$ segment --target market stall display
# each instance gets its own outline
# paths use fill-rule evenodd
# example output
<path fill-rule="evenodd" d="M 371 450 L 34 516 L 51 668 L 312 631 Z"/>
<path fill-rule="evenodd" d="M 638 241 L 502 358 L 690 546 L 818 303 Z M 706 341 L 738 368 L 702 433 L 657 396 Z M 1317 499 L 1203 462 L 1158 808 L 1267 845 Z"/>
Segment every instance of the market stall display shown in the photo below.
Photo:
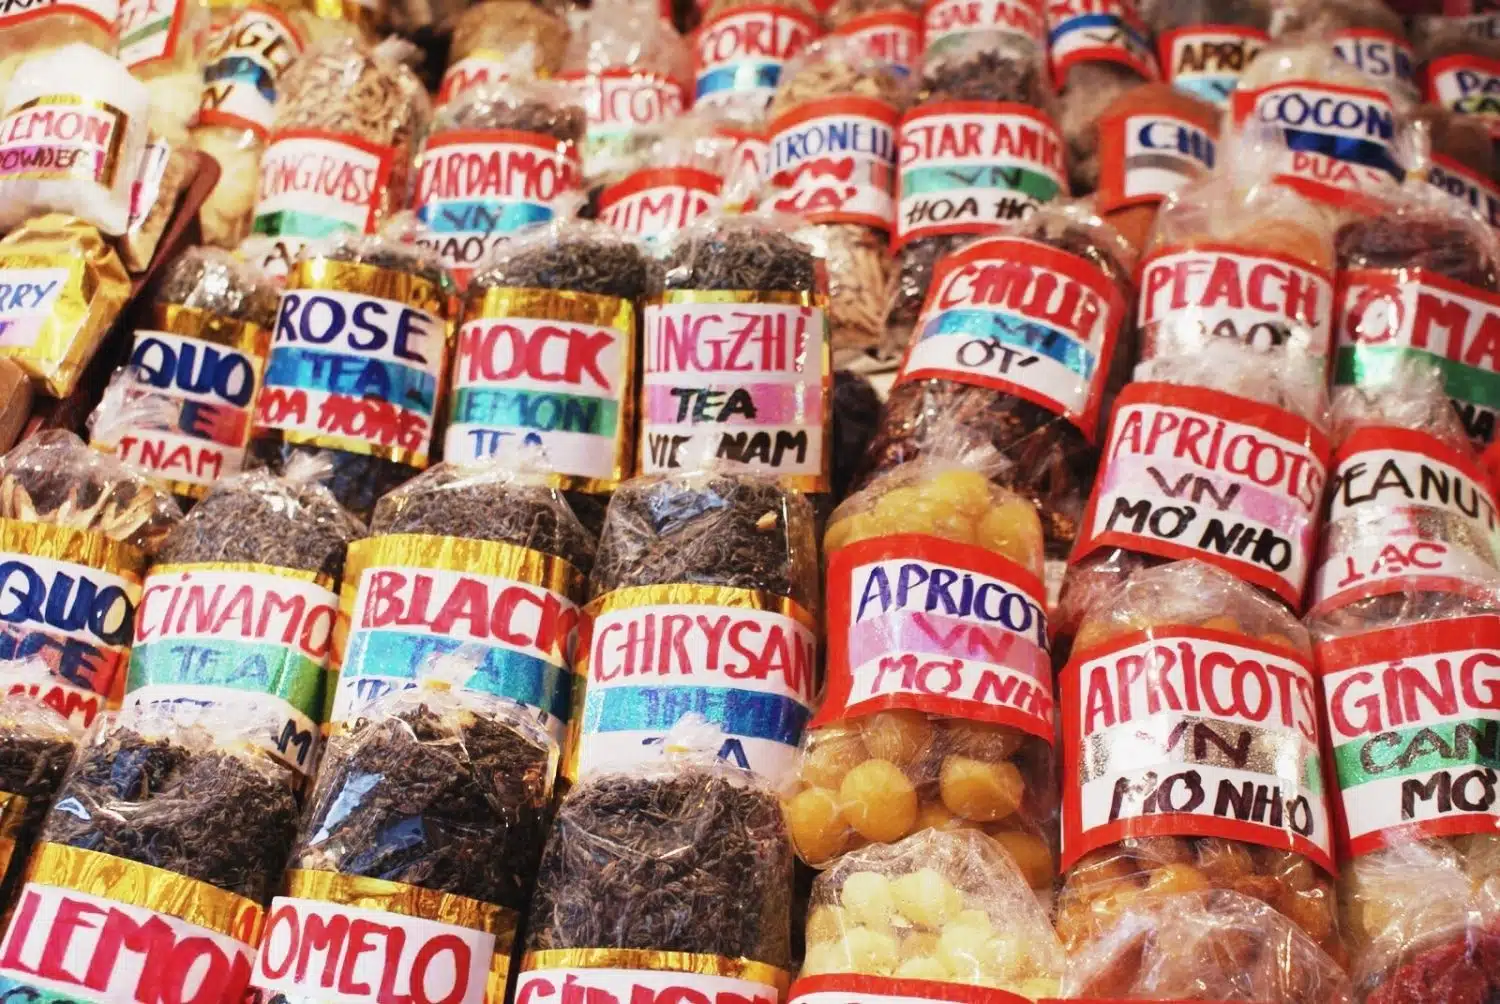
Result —
<path fill-rule="evenodd" d="M 1222 108 L 1226 107 L 1242 73 L 1269 41 L 1274 5 L 1266 0 L 1146 0 L 1141 5 L 1141 18 L 1154 36 L 1162 79 L 1184 92 Z"/>
<path fill-rule="evenodd" d="M 689 112 L 667 123 L 636 133 L 612 174 L 600 186 L 595 203 L 597 219 L 611 227 L 654 243 L 670 238 L 672 233 L 710 212 L 716 206 L 730 175 L 737 141 L 721 132 L 722 122 L 709 113 Z"/>
<path fill-rule="evenodd" d="M 439 108 L 471 90 L 520 78 L 546 78 L 557 74 L 563 67 L 571 32 L 566 19 L 546 6 L 523 0 L 482 0 L 467 7 L 454 21 L 449 51 L 449 61 L 436 96 Z"/>
<path fill-rule="evenodd" d="M 1412 171 L 1425 177 L 1430 184 L 1446 192 L 1457 201 L 1470 207 L 1489 223 L 1492 229 L 1500 230 L 1500 186 L 1496 180 L 1497 159 L 1489 131 L 1481 120 L 1446 110 L 1434 105 L 1423 105 L 1412 116 L 1413 147 L 1415 154 Z"/>

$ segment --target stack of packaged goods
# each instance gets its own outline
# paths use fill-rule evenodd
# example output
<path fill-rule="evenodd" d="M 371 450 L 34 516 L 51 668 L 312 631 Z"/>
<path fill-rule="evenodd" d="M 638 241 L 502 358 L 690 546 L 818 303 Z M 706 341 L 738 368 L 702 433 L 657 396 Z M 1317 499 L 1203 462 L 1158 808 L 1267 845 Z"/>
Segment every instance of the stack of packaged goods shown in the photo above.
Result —
<path fill-rule="evenodd" d="M 721 126 L 712 116 L 694 111 L 657 127 L 639 130 L 628 144 L 628 153 L 619 160 L 613 172 L 604 178 L 596 200 L 597 219 L 618 230 L 651 243 L 663 242 L 716 207 L 727 183 L 733 180 L 737 192 L 742 178 L 759 177 L 760 166 L 735 168 L 736 140 L 722 134 Z"/>
<path fill-rule="evenodd" d="M 1264 0 L 1191 0 L 1184 2 L 1149 0 L 1142 5 L 1142 19 L 1155 36 L 1162 79 L 1180 90 L 1221 108 L 1226 108 L 1241 75 L 1270 40 L 1269 30 L 1273 15 L 1272 5 Z"/>
<path fill-rule="evenodd" d="M 435 99 L 439 110 L 470 91 L 506 82 L 553 77 L 562 70 L 572 31 L 566 18 L 546 5 L 520 0 L 482 0 L 467 7 L 454 21 L 447 65 Z"/>

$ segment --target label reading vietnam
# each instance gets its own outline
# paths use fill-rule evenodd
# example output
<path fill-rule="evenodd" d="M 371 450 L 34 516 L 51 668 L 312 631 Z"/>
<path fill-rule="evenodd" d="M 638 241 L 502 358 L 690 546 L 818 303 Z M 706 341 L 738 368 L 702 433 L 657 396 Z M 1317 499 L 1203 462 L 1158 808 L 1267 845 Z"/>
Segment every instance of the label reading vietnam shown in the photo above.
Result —
<path fill-rule="evenodd" d="M 280 76 L 304 49 L 304 43 L 284 13 L 272 7 L 253 4 L 242 11 L 237 18 L 212 38 L 205 57 L 204 82 L 198 115 L 200 125 L 248 129 L 260 140 L 268 135 L 274 119 L 274 109 Z"/>
<path fill-rule="evenodd" d="M 316 239 L 344 232 L 372 233 L 377 211 L 389 185 L 395 150 L 373 144 L 355 135 L 307 130 L 284 130 L 273 135 L 260 163 L 258 197 L 252 227 L 254 234 Z"/>
<path fill-rule="evenodd" d="M 1411 48 L 1403 40 L 1392 34 L 1378 29 L 1350 28 L 1333 33 L 1332 45 L 1338 56 L 1372 78 L 1386 91 L 1411 102 L 1419 101 L 1420 91 L 1416 82 L 1414 68 L 1416 64 Z"/>
<path fill-rule="evenodd" d="M 37 345 L 44 328 L 54 315 L 54 310 L 69 289 L 73 271 L 68 268 L 0 268 L 0 319 L 0 348 L 29 349 Z"/>
<path fill-rule="evenodd" d="M 120 108 L 73 94 L 53 94 L 34 98 L 18 106 L 7 108 L 0 122 L 0 181 L 56 182 L 81 180 L 112 188 L 120 170 L 128 118 Z M 137 165 L 132 162 L 123 169 L 133 172 Z"/>
<path fill-rule="evenodd" d="M 1061 866 L 1066 870 L 1088 852 L 1137 836 L 1210 836 L 1296 852 L 1332 872 L 1332 833 L 1319 746 L 1319 708 L 1313 668 L 1290 649 L 1236 633 L 1174 626 L 1137 633 L 1077 655 L 1061 674 L 1064 776 Z"/>
<path fill-rule="evenodd" d="M 814 224 L 859 224 L 889 232 L 895 223 L 894 174 L 896 156 L 895 132 L 900 115 L 894 106 L 875 99 L 860 97 L 838 97 L 814 100 L 795 107 L 771 122 L 769 178 L 777 190 L 772 204 L 776 210 L 797 215 Z"/>
<path fill-rule="evenodd" d="M 652 242 L 706 214 L 715 204 L 722 189 L 722 179 L 715 173 L 689 167 L 650 168 L 632 173 L 616 184 L 605 187 L 599 197 L 598 219 L 612 227 Z"/>
<path fill-rule="evenodd" d="M 1327 530 L 1311 596 L 1313 608 L 1326 611 L 1359 599 L 1410 590 L 1474 593 L 1486 589 L 1500 570 L 1500 527 L 1487 478 L 1473 459 L 1427 433 L 1409 428 L 1360 428 L 1343 443 L 1335 456 Z"/>
<path fill-rule="evenodd" d="M 174 58 L 183 20 L 186 15 L 186 0 L 122 0 L 117 24 L 119 39 L 117 57 L 132 71 L 156 62 L 167 62 Z"/>
<path fill-rule="evenodd" d="M 1094 442 L 1106 375 L 1126 305 L 1120 292 L 1105 275 L 1082 258 L 1026 238 L 997 237 L 979 241 L 940 260 L 896 383 L 932 378 L 947 379 L 1013 394 L 1067 418 Z"/>
<path fill-rule="evenodd" d="M 872 59 L 885 65 L 900 76 L 909 77 L 916 72 L 922 58 L 922 22 L 919 16 L 907 10 L 881 10 L 850 18 L 830 33 L 836 36 L 850 38 L 863 47 L 864 52 Z"/>
<path fill-rule="evenodd" d="M 997 33 L 1015 36 L 1030 42 L 1040 51 L 1044 51 L 1047 35 L 1045 14 L 1041 0 L 927 0 L 923 16 L 923 57 L 930 60 L 946 51 L 962 46 L 966 38 L 976 35 L 990 36 Z"/>
<path fill-rule="evenodd" d="M 1488 178 L 1469 169 L 1455 160 L 1434 152 L 1430 157 L 1428 182 L 1448 193 L 1451 197 L 1476 211 L 1495 231 L 1500 231 L 1500 189 Z"/>
<path fill-rule="evenodd" d="M 336 599 L 328 583 L 311 572 L 247 563 L 156 565 L 146 579 L 140 603 L 126 686 L 127 704 L 255 707 L 279 716 L 275 727 L 260 737 L 260 744 L 301 774 L 311 774 L 321 711 L 323 679 L 336 612 Z"/>
<path fill-rule="evenodd" d="M 1213 135 L 1200 125 L 1167 112 L 1105 116 L 1099 122 L 1099 182 L 1095 197 L 1097 211 L 1107 212 L 1133 205 L 1158 202 L 1187 183 L 1212 169 L 1216 159 L 1216 144 Z"/>
<path fill-rule="evenodd" d="M 1090 62 L 1111 62 L 1123 65 L 1147 80 L 1158 80 L 1159 72 L 1148 29 L 1141 18 L 1133 0 L 1048 0 L 1046 7 L 1049 32 L 1048 47 L 1053 76 L 1060 91 L 1065 84 L 1068 72 L 1076 64 Z"/>
<path fill-rule="evenodd" d="M 34 20 L 51 16 L 84 18 L 114 37 L 119 16 L 119 0 L 9 0 L 0 6 L 0 31 Z"/>
<path fill-rule="evenodd" d="M 946 234 L 977 234 L 994 231 L 1025 216 L 1036 206 L 1067 192 L 1064 140 L 1051 120 L 1038 110 L 1014 103 L 958 101 L 930 103 L 907 113 L 900 123 L 898 154 L 896 247 L 920 238 Z"/>
<path fill-rule="evenodd" d="M 1172 560 L 1201 559 L 1274 594 L 1299 611 L 1315 548 L 1319 509 L 1327 473 L 1329 446 L 1323 433 L 1298 415 L 1248 399 L 1212 390 L 1169 384 L 1134 382 L 1117 397 L 1099 473 L 1086 510 L 1074 561 L 1102 547 L 1116 547 Z"/>
<path fill-rule="evenodd" d="M 693 467 L 715 457 L 784 476 L 792 486 L 808 491 L 826 490 L 829 461 L 826 438 L 829 400 L 829 368 L 825 310 L 802 293 L 668 291 L 663 302 L 649 304 L 644 311 L 645 340 L 639 464 L 645 474 Z"/>
<path fill-rule="evenodd" d="M 1492 137 L 1500 137 L 1500 59 L 1471 54 L 1457 54 L 1436 58 L 1427 65 L 1427 100 L 1460 114 L 1484 116 Z"/>
<path fill-rule="evenodd" d="M 1401 361 L 1414 355 L 1437 366 L 1443 373 L 1445 388 L 1470 436 L 1479 445 L 1494 442 L 1496 417 L 1500 410 L 1500 297 L 1420 268 L 1406 268 L 1398 270 L 1354 269 L 1340 272 L 1335 385 L 1383 381 Z"/>
<path fill-rule="evenodd" d="M 568 1004 L 576 999 L 592 1002 L 696 1002 L 700 1004 L 776 1004 L 784 998 L 789 980 L 783 971 L 752 960 L 676 952 L 584 948 L 528 952 L 523 958 L 515 996 L 515 1004 Z"/>
<path fill-rule="evenodd" d="M 683 715 L 696 711 L 726 734 L 718 756 L 780 784 L 795 772 L 798 745 L 817 696 L 814 620 L 798 604 L 782 597 L 739 588 L 681 584 L 619 588 L 596 599 L 587 606 L 580 636 L 578 670 L 583 688 L 574 778 L 604 767 L 614 770 L 659 758 L 662 740 Z"/>
<path fill-rule="evenodd" d="M 1357 856 L 1408 841 L 1495 832 L 1500 811 L 1495 800 L 1497 760 L 1491 739 L 1500 725 L 1500 620 L 1492 614 L 1374 631 L 1318 645 L 1318 656 L 1334 767 L 1346 831 L 1339 834 L 1348 854 Z"/>
<path fill-rule="evenodd" d="M 758 110 L 764 108 L 774 94 L 784 64 L 804 49 L 819 33 L 819 23 L 816 17 L 798 10 L 769 4 L 731 7 L 721 14 L 706 21 L 697 31 L 694 55 L 695 75 L 694 104 L 710 108 L 724 107 L 743 103 Z"/>
<path fill-rule="evenodd" d="M 812 726 L 886 710 L 903 710 L 1007 725 L 1052 742 L 1054 714 L 1051 667 L 1046 647 L 1047 628 L 1042 583 L 1034 574 L 988 549 L 917 534 L 901 534 L 853 542 L 835 552 L 828 562 L 828 691 Z"/>
<path fill-rule="evenodd" d="M 1221 107 L 1226 105 L 1242 74 L 1261 49 L 1270 42 L 1266 31 L 1245 26 L 1206 24 L 1164 32 L 1157 40 L 1164 77 L 1179 90 Z"/>

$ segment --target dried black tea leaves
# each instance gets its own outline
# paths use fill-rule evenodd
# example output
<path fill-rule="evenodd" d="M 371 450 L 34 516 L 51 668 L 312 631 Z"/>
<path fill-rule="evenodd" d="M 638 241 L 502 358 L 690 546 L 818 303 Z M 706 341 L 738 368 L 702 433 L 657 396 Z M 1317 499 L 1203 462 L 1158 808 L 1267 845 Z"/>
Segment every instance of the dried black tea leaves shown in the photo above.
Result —
<path fill-rule="evenodd" d="M 1423 269 L 1483 290 L 1494 291 L 1500 286 L 1500 274 L 1490 243 L 1475 240 L 1475 226 L 1464 216 L 1406 212 L 1355 219 L 1341 228 L 1335 236 L 1335 247 L 1341 269 Z"/>
<path fill-rule="evenodd" d="M 919 99 L 923 104 L 942 101 L 971 101 L 1019 103 L 1051 113 L 1055 108 L 1056 102 L 1045 66 L 1031 45 L 1007 38 L 1004 45 L 997 41 L 981 39 L 946 53 L 944 58 L 925 67 Z"/>
<path fill-rule="evenodd" d="M 451 279 L 434 257 L 418 245 L 386 237 L 351 234 L 342 234 L 326 243 L 318 245 L 311 255 L 332 261 L 369 265 L 378 268 L 423 278 L 445 290 L 451 289 Z"/>
<path fill-rule="evenodd" d="M 866 451 L 878 427 L 881 405 L 880 396 L 867 378 L 849 370 L 836 370 L 834 376 L 832 423 L 832 482 L 834 501 L 840 501 L 848 494 L 859 466 L 863 463 Z"/>
<path fill-rule="evenodd" d="M 469 296 L 472 301 L 482 297 L 484 288 L 530 288 L 553 289 L 638 300 L 650 289 L 660 285 L 659 265 L 645 254 L 639 245 L 613 228 L 601 224 L 573 220 L 523 230 L 497 248 L 487 265 L 471 281 Z"/>
<path fill-rule="evenodd" d="M 894 291 L 887 317 L 887 328 L 897 346 L 904 350 L 932 282 L 934 266 L 941 258 L 972 240 L 972 235 L 940 235 L 915 240 L 903 246 L 898 257 Z"/>
<path fill-rule="evenodd" d="M 193 247 L 183 252 L 167 266 L 158 285 L 154 300 L 158 305 L 173 305 L 200 310 L 222 317 L 253 323 L 269 332 L 275 325 L 279 295 L 275 285 L 256 269 L 237 259 L 228 251 L 212 247 Z"/>
<path fill-rule="evenodd" d="M 460 98 L 440 112 L 434 128 L 435 135 L 447 130 L 509 130 L 547 135 L 564 144 L 575 146 L 582 144 L 587 130 L 587 114 L 576 99 L 551 83 L 530 81 L 510 83 L 479 89 Z"/>
<path fill-rule="evenodd" d="M 13 890 L 23 871 L 28 852 L 60 786 L 80 738 L 81 730 L 49 707 L 22 693 L 0 698 L 0 915 L 8 908 Z"/>
<path fill-rule="evenodd" d="M 668 248 L 664 286 L 669 290 L 743 290 L 818 293 L 817 257 L 810 247 L 769 220 L 747 216 L 708 216 L 679 232 Z"/>

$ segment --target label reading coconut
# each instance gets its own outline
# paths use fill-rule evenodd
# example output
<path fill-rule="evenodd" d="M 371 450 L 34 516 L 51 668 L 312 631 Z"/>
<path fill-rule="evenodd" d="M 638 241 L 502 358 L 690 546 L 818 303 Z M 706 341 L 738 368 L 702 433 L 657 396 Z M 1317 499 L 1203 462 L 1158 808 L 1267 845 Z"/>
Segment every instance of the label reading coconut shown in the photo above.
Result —
<path fill-rule="evenodd" d="M 895 246 L 926 237 L 948 234 L 976 234 L 994 231 L 1027 215 L 1034 207 L 1066 193 L 1065 143 L 1053 123 L 1042 112 L 1022 105 L 993 102 L 937 102 L 909 112 L 900 120 L 897 191 L 898 209 Z"/>
<path fill-rule="evenodd" d="M 414 203 L 423 231 L 417 242 L 434 251 L 445 266 L 466 275 L 478 267 L 507 235 L 526 226 L 553 219 L 559 197 L 578 188 L 581 172 L 576 149 L 544 134 L 506 130 L 460 130 L 435 134 L 426 143 L 421 160 Z"/>
<path fill-rule="evenodd" d="M 1417 267 L 1398 270 L 1353 269 L 1341 271 L 1335 384 L 1358 384 L 1383 381 L 1401 360 L 1416 355 L 1441 369 L 1446 389 L 1472 440 L 1485 445 L 1495 440 L 1496 415 L 1500 412 L 1500 297 Z"/>
<path fill-rule="evenodd" d="M 804 304 L 802 294 L 668 291 L 664 302 L 649 304 L 644 311 L 645 347 L 640 466 L 645 474 L 694 467 L 713 456 L 786 477 L 791 485 L 807 491 L 826 491 L 829 461 L 827 438 L 829 361 L 824 308 Z"/>
<path fill-rule="evenodd" d="M 119 0 L 3 0 L 0 4 L 0 32 L 31 20 L 54 16 L 61 18 L 72 17 L 81 17 L 113 36 L 119 16 Z"/>
<path fill-rule="evenodd" d="M 14 349 L 29 349 L 36 345 L 55 308 L 69 287 L 73 271 L 67 268 L 0 268 L 0 347 Z"/>
<path fill-rule="evenodd" d="M 1126 305 L 1120 291 L 1103 273 L 1082 258 L 1025 238 L 998 237 L 982 240 L 940 260 L 896 383 L 932 378 L 952 380 L 1016 395 L 1068 419 L 1092 442 L 1096 436 L 1105 378 Z"/>
<path fill-rule="evenodd" d="M 1046 17 L 1042 3 L 1037 0 L 928 0 L 924 10 L 923 21 L 924 58 L 930 60 L 946 51 L 962 45 L 964 39 L 974 35 L 988 36 L 997 33 L 1017 36 L 1035 45 L 1040 52 L 1045 47 L 1047 35 Z"/>
<path fill-rule="evenodd" d="M 583 689 L 573 778 L 604 767 L 614 770 L 659 758 L 662 741 L 684 714 L 696 712 L 726 733 L 719 757 L 779 783 L 795 774 L 798 745 L 816 699 L 816 638 L 812 616 L 791 600 L 751 590 L 717 586 L 682 584 L 622 588 L 601 596 L 586 607 L 578 654 L 578 671 Z"/>
<path fill-rule="evenodd" d="M 1237 633 L 1174 626 L 1139 632 L 1077 655 L 1061 673 L 1064 776 L 1061 867 L 1068 869 L 1087 853 L 1133 836 L 1208 836 L 1296 852 L 1329 872 L 1333 866 L 1331 825 L 1320 755 L 1318 694 L 1312 666 L 1288 648 Z"/>
<path fill-rule="evenodd" d="M 1456 113 L 1486 117 L 1492 136 L 1500 136 L 1500 60 L 1472 54 L 1458 54 L 1440 57 L 1431 61 L 1427 68 L 1427 99 Z"/>
<path fill-rule="evenodd" d="M 1059 89 L 1064 86 L 1068 71 L 1076 64 L 1090 62 L 1114 62 L 1129 68 L 1147 80 L 1157 80 L 1159 72 L 1148 29 L 1140 17 L 1133 0 L 1048 0 L 1046 5 L 1049 34 L 1049 53 L 1054 79 Z"/>
<path fill-rule="evenodd" d="M 689 167 L 649 168 L 632 173 L 616 184 L 605 187 L 599 196 L 598 219 L 614 228 L 653 241 L 687 225 L 708 212 L 716 202 L 722 188 L 722 180 L 717 174 Z"/>
<path fill-rule="evenodd" d="M 414 688 L 433 658 L 460 650 L 477 657 L 466 689 L 512 700 L 535 712 L 538 722 L 561 741 L 570 715 L 572 646 L 580 612 L 571 598 L 585 590 L 582 575 L 561 559 L 507 543 L 398 533 L 371 538 L 350 544 L 340 601 L 340 648 L 334 661 L 340 670 L 328 720 L 336 724 L 356 721 L 369 705 L 392 691 Z"/>
<path fill-rule="evenodd" d="M 1095 197 L 1097 211 L 1108 212 L 1132 205 L 1156 202 L 1214 167 L 1217 146 L 1212 134 L 1197 124 L 1169 113 L 1161 112 L 1106 117 L 1099 122 L 1099 182 Z"/>
<path fill-rule="evenodd" d="M 685 107 L 685 88 L 682 83 L 659 73 L 639 72 L 625 68 L 612 68 L 595 74 L 572 73 L 559 77 L 574 86 L 581 99 L 587 115 L 587 155 L 591 158 L 625 139 L 633 132 L 669 121 L 679 116 Z"/>
<path fill-rule="evenodd" d="M 1241 75 L 1261 49 L 1269 43 L 1270 37 L 1265 31 L 1245 26 L 1206 24 L 1197 27 L 1178 29 L 1163 33 L 1158 39 L 1161 67 L 1166 80 L 1182 91 L 1221 107 L 1227 105 Z"/>
<path fill-rule="evenodd" d="M 448 104 L 458 97 L 475 89 L 505 82 L 515 75 L 518 65 L 514 56 L 488 50 L 479 50 L 452 63 L 444 72 L 437 95 L 436 103 L 438 107 Z"/>
<path fill-rule="evenodd" d="M 121 164 L 129 118 L 122 110 L 107 103 L 64 93 L 37 97 L 14 107 L 7 107 L 0 121 L 0 181 L 34 182 L 85 181 L 112 188 L 121 169 L 134 172 L 136 163 Z"/>
<path fill-rule="evenodd" d="M 175 57 L 187 0 L 123 0 L 120 5 L 119 18 L 117 24 L 119 40 L 117 56 L 129 69 L 134 70 L 158 61 L 169 61 Z"/>
<path fill-rule="evenodd" d="M 1500 725 L 1500 617 L 1478 616 L 1368 632 L 1318 645 L 1318 657 L 1337 784 L 1346 832 L 1340 834 L 1349 854 L 1356 856 L 1411 841 L 1494 832 L 1497 826 L 1496 758 L 1492 738 Z"/>
<path fill-rule="evenodd" d="M 1329 451 L 1325 435 L 1302 417 L 1252 400 L 1212 390 L 1170 384 L 1137 382 L 1126 386 L 1117 399 L 1099 473 L 1086 510 L 1074 561 L 1102 547 L 1115 547 L 1173 560 L 1204 560 L 1281 598 L 1299 611 L 1313 557 Z"/>
<path fill-rule="evenodd" d="M 772 205 L 778 211 L 797 215 L 814 224 L 858 224 L 889 232 L 895 221 L 894 172 L 896 156 L 895 132 L 900 115 L 895 107 L 875 99 L 856 97 L 824 98 L 801 104 L 775 119 L 768 128 L 771 136 L 769 175 L 776 192 Z"/>
<path fill-rule="evenodd" d="M 917 534 L 903 534 L 857 541 L 837 550 L 828 561 L 828 691 L 812 727 L 883 710 L 901 709 L 1012 726 L 1051 743 L 1053 735 L 1052 671 L 1046 648 L 1047 631 L 1043 585 L 1034 574 L 988 549 Z"/>
<path fill-rule="evenodd" d="M 274 119 L 274 106 L 281 74 L 303 50 L 304 44 L 284 13 L 268 6 L 250 5 L 235 20 L 211 39 L 205 58 L 204 83 L 198 115 L 199 125 L 249 129 L 261 140 L 267 136 Z"/>
<path fill-rule="evenodd" d="M 1285 347 L 1324 359 L 1330 354 L 1335 297 L 1331 274 L 1291 257 L 1270 251 L 1245 249 L 1226 244 L 1200 243 L 1188 248 L 1163 248 L 1142 264 L 1138 321 L 1148 340 L 1147 358 L 1166 335 L 1189 346 L 1210 337 L 1228 337 L 1257 348 Z"/>
<path fill-rule="evenodd" d="M 1421 98 L 1414 71 L 1415 62 L 1412 50 L 1403 40 L 1392 34 L 1376 29 L 1349 28 L 1333 33 L 1332 42 L 1334 50 L 1341 58 L 1372 78 L 1389 93 L 1396 94 L 1411 102 L 1416 102 Z"/>
<path fill-rule="evenodd" d="M 694 54 L 695 76 L 694 105 L 716 108 L 742 104 L 762 110 L 773 96 L 784 64 L 804 49 L 820 32 L 818 18 L 798 10 L 767 4 L 733 7 L 703 23 L 697 31 Z"/>
<path fill-rule="evenodd" d="M 835 36 L 851 38 L 861 45 L 869 57 L 884 64 L 900 76 L 909 77 L 916 72 L 922 58 L 922 20 L 918 15 L 906 10 L 886 10 L 860 15 L 846 21 L 830 33 Z"/>
<path fill-rule="evenodd" d="M 1308 80 L 1280 82 L 1254 90 L 1236 89 L 1231 100 L 1234 124 L 1238 129 L 1253 121 L 1280 130 L 1286 145 L 1271 155 L 1278 179 L 1312 198 L 1339 205 L 1347 204 L 1350 196 L 1375 191 L 1402 179 L 1404 172 L 1395 155 L 1395 113 L 1391 97 L 1383 91 Z"/>
<path fill-rule="evenodd" d="M 759 963 L 677 953 L 640 952 L 642 965 L 657 965 L 658 969 L 595 968 L 589 964 L 596 960 L 607 964 L 611 952 L 603 950 L 573 949 L 529 953 L 524 960 L 514 999 L 515 1004 L 567 1004 L 576 999 L 605 1004 L 658 1001 L 701 1002 L 705 1004 L 774 1004 L 784 998 L 785 978 L 780 972 Z M 700 971 L 676 972 L 664 967 L 674 964 L 685 965 L 701 959 Z M 716 975 L 745 969 L 741 976 Z M 671 955 L 673 959 L 653 959 L 653 955 Z"/>
<path fill-rule="evenodd" d="M 1441 154 L 1431 154 L 1427 181 L 1474 210 L 1496 230 L 1500 232 L 1500 189 L 1489 178 L 1472 171 L 1456 161 Z"/>

